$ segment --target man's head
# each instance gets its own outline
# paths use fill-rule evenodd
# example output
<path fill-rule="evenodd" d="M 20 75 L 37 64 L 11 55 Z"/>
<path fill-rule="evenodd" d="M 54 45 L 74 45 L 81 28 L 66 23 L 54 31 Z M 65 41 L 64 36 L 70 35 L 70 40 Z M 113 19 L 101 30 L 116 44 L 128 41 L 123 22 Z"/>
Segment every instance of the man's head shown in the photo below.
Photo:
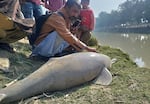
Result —
<path fill-rule="evenodd" d="M 90 2 L 90 0 L 81 0 L 81 4 L 83 8 L 87 8 Z"/>
<path fill-rule="evenodd" d="M 69 18 L 71 18 L 78 17 L 80 13 L 81 7 L 80 2 L 77 0 L 67 0 L 67 3 L 66 1 L 65 7 L 67 11 Z"/>

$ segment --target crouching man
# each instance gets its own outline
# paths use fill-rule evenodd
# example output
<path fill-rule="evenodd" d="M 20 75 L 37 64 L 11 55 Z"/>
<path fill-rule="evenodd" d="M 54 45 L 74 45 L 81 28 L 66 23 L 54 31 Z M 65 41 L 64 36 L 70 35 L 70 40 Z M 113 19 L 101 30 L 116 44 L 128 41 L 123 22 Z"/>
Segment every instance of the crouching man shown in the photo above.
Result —
<path fill-rule="evenodd" d="M 48 18 L 43 25 L 41 29 L 40 34 L 37 38 L 34 44 L 34 48 L 33 48 L 31 56 L 38 56 L 38 55 L 46 57 L 52 57 L 59 53 L 63 52 L 66 49 L 70 46 L 72 46 L 76 51 L 80 51 L 85 50 L 91 52 L 96 52 L 96 49 L 92 48 L 88 46 L 82 42 L 77 38 L 70 32 L 71 20 L 72 18 L 77 17 L 79 16 L 81 8 L 79 1 L 75 0 L 67 0 L 67 1 L 63 8 L 62 8 L 58 11 L 50 16 Z"/>

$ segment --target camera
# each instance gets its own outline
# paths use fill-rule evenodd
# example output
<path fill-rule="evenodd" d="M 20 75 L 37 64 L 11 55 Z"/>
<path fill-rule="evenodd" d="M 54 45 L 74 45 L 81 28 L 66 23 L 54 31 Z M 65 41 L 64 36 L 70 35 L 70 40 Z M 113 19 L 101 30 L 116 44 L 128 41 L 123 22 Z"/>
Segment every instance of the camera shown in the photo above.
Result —
<path fill-rule="evenodd" d="M 73 28 L 79 26 L 81 24 L 81 20 L 79 19 L 77 19 L 72 25 Z"/>

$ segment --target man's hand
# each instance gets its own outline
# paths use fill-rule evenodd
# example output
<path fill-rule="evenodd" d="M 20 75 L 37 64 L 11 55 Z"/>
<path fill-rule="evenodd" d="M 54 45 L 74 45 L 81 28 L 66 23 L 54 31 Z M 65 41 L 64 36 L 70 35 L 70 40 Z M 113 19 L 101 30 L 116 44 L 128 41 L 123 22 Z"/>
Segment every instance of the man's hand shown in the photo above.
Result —
<path fill-rule="evenodd" d="M 95 48 L 92 48 L 88 46 L 86 48 L 87 51 L 92 52 L 97 52 Z"/>

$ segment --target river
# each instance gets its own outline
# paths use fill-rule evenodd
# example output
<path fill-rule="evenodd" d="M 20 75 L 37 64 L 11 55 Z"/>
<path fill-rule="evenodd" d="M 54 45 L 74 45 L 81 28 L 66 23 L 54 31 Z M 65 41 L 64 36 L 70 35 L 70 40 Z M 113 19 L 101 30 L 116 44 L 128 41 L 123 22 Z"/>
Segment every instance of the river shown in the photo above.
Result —
<path fill-rule="evenodd" d="M 94 32 L 94 36 L 97 38 L 98 42 L 102 45 L 108 45 L 112 47 L 121 49 L 122 50 L 126 53 L 128 53 L 134 62 L 136 62 L 139 67 L 145 67 L 150 68 L 150 34 L 142 34 L 126 33 L 106 33 L 98 32 Z"/>

